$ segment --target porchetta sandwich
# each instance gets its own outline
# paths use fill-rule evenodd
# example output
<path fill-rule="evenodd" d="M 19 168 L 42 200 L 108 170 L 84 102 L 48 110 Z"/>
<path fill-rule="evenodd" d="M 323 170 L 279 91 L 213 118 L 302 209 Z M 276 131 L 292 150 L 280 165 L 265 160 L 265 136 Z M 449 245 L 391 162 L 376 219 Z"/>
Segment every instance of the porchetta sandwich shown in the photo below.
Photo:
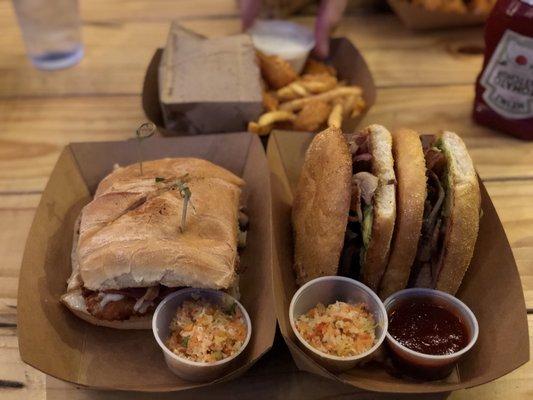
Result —
<path fill-rule="evenodd" d="M 307 151 L 294 199 L 292 214 L 295 250 L 294 264 L 298 285 L 320 276 L 339 274 L 357 278 L 376 291 L 386 268 L 396 215 L 395 179 L 391 133 L 381 125 L 371 125 L 357 134 L 345 136 L 339 129 L 330 128 L 315 136 Z"/>
<path fill-rule="evenodd" d="M 471 159 L 464 143 L 458 135 L 452 132 L 444 132 L 435 136 L 425 135 L 421 136 L 415 131 L 403 129 L 393 134 L 393 146 L 398 184 L 398 215 L 389 263 L 380 285 L 379 297 L 386 298 L 391 294 L 408 286 L 428 287 L 454 294 L 459 288 L 472 258 L 478 233 L 480 213 L 480 193 L 478 179 Z"/>
<path fill-rule="evenodd" d="M 204 160 L 192 158 L 168 158 L 143 163 L 142 176 L 138 164 L 117 168 L 100 182 L 93 200 L 83 208 L 75 230 L 72 254 L 72 272 L 67 289 L 61 300 L 75 315 L 93 324 L 120 329 L 148 329 L 153 311 L 162 298 L 171 291 L 184 287 L 195 287 L 231 291 L 238 288 L 238 274 L 239 204 L 243 180 L 225 169 Z M 185 220 L 182 219 L 185 200 L 184 187 L 190 195 Z"/>

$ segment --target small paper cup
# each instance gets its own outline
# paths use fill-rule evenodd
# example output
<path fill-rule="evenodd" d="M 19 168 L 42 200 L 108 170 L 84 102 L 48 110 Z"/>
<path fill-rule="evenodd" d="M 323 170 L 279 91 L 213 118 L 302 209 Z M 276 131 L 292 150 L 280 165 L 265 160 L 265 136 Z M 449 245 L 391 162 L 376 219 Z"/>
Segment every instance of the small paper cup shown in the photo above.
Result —
<path fill-rule="evenodd" d="M 291 301 L 289 311 L 290 324 L 294 333 L 307 353 L 318 363 L 330 371 L 339 372 L 351 369 L 362 362 L 369 360 L 384 341 L 388 325 L 387 314 L 383 304 L 379 298 L 370 288 L 359 282 L 349 278 L 337 276 L 327 276 L 314 279 L 306 283 L 296 292 Z M 341 357 L 328 354 L 317 350 L 306 341 L 297 330 L 295 322 L 300 315 L 304 314 L 319 303 L 326 305 L 331 304 L 340 301 L 353 304 L 358 303 L 365 303 L 369 312 L 373 315 L 377 325 L 375 333 L 376 341 L 373 347 L 367 351 L 358 355 L 349 357 Z"/>
<path fill-rule="evenodd" d="M 170 370 L 179 377 L 192 382 L 205 382 L 214 380 L 224 375 L 232 370 L 237 365 L 239 357 L 247 346 L 250 340 L 252 330 L 250 317 L 242 304 L 229 295 L 220 291 L 205 289 L 186 288 L 172 293 L 163 299 L 155 310 L 152 321 L 152 328 L 155 339 L 162 351 L 167 365 Z M 237 353 L 229 357 L 212 363 L 196 362 L 176 355 L 164 344 L 170 335 L 170 325 L 177 309 L 184 301 L 193 297 L 193 296 L 202 298 L 220 305 L 228 304 L 228 302 L 235 302 L 244 316 L 245 322 L 247 326 L 247 334 L 244 343 Z"/>
<path fill-rule="evenodd" d="M 251 36 L 256 49 L 268 55 L 277 55 L 289 62 L 297 73 L 301 73 L 310 52 L 315 45 L 314 33 L 306 27 L 292 22 L 281 20 L 258 20 L 254 24 L 248 31 Z"/>
<path fill-rule="evenodd" d="M 387 298 L 384 303 L 388 315 L 400 304 L 404 301 L 423 298 L 428 299 L 435 303 L 443 306 L 460 318 L 465 325 L 468 333 L 469 339 L 467 346 L 455 353 L 448 355 L 429 355 L 412 350 L 406 347 L 393 338 L 391 334 L 387 332 L 387 342 L 394 363 L 401 373 L 415 378 L 427 380 L 435 380 L 442 379 L 449 375 L 460 359 L 473 347 L 477 340 L 479 333 L 479 328 L 477 320 L 473 313 L 462 301 L 451 295 L 441 291 L 424 288 L 412 288 L 399 291 Z"/>

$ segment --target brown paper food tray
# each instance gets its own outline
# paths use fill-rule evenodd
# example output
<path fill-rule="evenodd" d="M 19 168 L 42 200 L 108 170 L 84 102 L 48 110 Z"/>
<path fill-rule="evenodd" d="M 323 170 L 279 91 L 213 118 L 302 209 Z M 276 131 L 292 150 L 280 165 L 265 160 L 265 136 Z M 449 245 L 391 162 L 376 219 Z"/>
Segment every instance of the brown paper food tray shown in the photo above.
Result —
<path fill-rule="evenodd" d="M 461 27 L 480 25 L 484 24 L 488 14 L 471 14 L 473 13 L 464 14 L 436 11 L 431 11 L 405 0 L 388 0 L 388 3 L 398 16 L 406 27 L 415 30 L 424 30 Z"/>
<path fill-rule="evenodd" d="M 473 260 L 457 296 L 470 307 L 478 319 L 480 330 L 479 338 L 474 348 L 460 364 L 454 374 L 444 381 L 419 383 L 394 377 L 378 366 L 356 368 L 341 374 L 334 374 L 325 370 L 306 355 L 298 345 L 289 323 L 288 311 L 291 298 L 297 288 L 292 268 L 293 247 L 290 215 L 294 189 L 297 183 L 305 152 L 312 138 L 313 134 L 276 131 L 270 136 L 267 152 L 271 173 L 274 239 L 276 254 L 273 271 L 274 291 L 276 311 L 281 332 L 297 365 L 300 369 L 343 382 L 364 390 L 394 393 L 433 393 L 457 390 L 483 384 L 507 374 L 529 360 L 529 343 L 526 310 L 521 284 L 511 249 L 500 221 L 485 188 L 481 185 L 483 215 Z"/>
<path fill-rule="evenodd" d="M 353 44 L 346 38 L 335 38 L 331 40 L 330 55 L 331 62 L 338 71 L 339 80 L 345 80 L 348 84 L 361 86 L 363 89 L 363 97 L 367 105 L 364 111 L 358 117 L 351 119 L 346 119 L 343 124 L 343 130 L 352 132 L 375 102 L 376 98 L 376 90 L 372 75 L 364 59 L 361 54 Z M 148 119 L 157 125 L 161 133 L 166 136 L 180 135 L 180 132 L 172 132 L 164 128 L 163 118 L 159 99 L 158 80 L 158 75 L 159 65 L 162 54 L 162 49 L 158 49 L 152 58 L 147 69 L 144 82 L 142 100 L 143 108 Z"/>
<path fill-rule="evenodd" d="M 76 384 L 94 388 L 142 391 L 177 391 L 206 385 L 183 381 L 167 369 L 162 353 L 153 338 L 151 330 L 137 331 L 125 331 L 94 326 L 79 319 L 58 302 L 66 287 L 66 281 L 71 271 L 70 255 L 74 222 L 83 206 L 89 202 L 100 180 L 112 170 L 113 164 L 127 165 L 137 162 L 137 142 L 131 140 L 122 142 L 77 143 L 68 145 L 63 149 L 40 201 L 27 241 L 20 274 L 18 301 L 18 330 L 20 354 L 23 361 L 50 375 Z M 221 379 L 225 381 L 239 376 L 272 347 L 276 325 L 271 288 L 272 248 L 272 236 L 269 173 L 264 151 L 258 138 L 248 132 L 223 135 L 208 135 L 200 137 L 164 138 L 155 137 L 143 142 L 143 153 L 146 160 L 168 157 L 192 156 L 207 159 L 232 171 L 246 181 L 245 195 L 250 224 L 246 249 L 241 253 L 241 264 L 246 268 L 240 279 L 241 301 L 249 313 L 252 321 L 252 336 L 249 346 L 243 355 L 241 367 Z"/>

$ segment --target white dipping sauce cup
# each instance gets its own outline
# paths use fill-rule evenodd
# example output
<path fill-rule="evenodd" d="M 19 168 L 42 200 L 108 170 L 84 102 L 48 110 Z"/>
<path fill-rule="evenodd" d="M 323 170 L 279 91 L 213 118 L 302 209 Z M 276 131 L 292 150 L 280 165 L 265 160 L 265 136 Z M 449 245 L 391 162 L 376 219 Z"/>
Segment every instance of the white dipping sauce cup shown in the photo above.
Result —
<path fill-rule="evenodd" d="M 349 278 L 337 276 L 327 276 L 314 279 L 303 285 L 294 295 L 290 303 L 289 314 L 290 323 L 295 335 L 304 347 L 305 351 L 318 363 L 329 370 L 339 372 L 351 369 L 358 364 L 371 358 L 373 353 L 378 349 L 384 340 L 387 331 L 388 323 L 387 315 L 384 305 L 378 297 L 370 288 L 359 282 Z M 377 324 L 375 332 L 376 343 L 367 351 L 358 355 L 349 357 L 341 357 L 321 352 L 309 344 L 298 332 L 295 322 L 299 316 L 306 313 L 320 302 L 326 306 L 336 302 L 340 301 L 351 304 L 362 303 L 366 305 L 367 309 L 373 316 Z"/>
<path fill-rule="evenodd" d="M 295 23 L 282 20 L 258 20 L 254 24 L 248 31 L 251 36 L 255 48 L 265 54 L 270 55 L 276 55 L 289 62 L 294 69 L 298 74 L 302 71 L 309 54 L 315 45 L 315 41 L 313 32 L 304 26 Z"/>
<path fill-rule="evenodd" d="M 473 347 L 477 340 L 479 333 L 479 328 L 477 320 L 473 313 L 462 301 L 451 295 L 441 291 L 423 288 L 412 288 L 396 292 L 385 300 L 384 304 L 389 316 L 401 303 L 417 299 L 427 299 L 433 303 L 442 306 L 460 318 L 466 328 L 469 340 L 467 346 L 457 352 L 447 355 L 432 355 L 426 354 L 409 349 L 393 338 L 391 334 L 387 332 L 387 342 L 392 354 L 392 359 L 400 373 L 425 380 L 431 380 L 442 379 L 449 375 L 459 360 Z"/>
<path fill-rule="evenodd" d="M 205 382 L 214 380 L 224 375 L 232 370 L 238 362 L 239 357 L 250 341 L 252 328 L 250 317 L 242 304 L 229 295 L 220 291 L 205 289 L 186 288 L 172 293 L 163 299 L 155 310 L 152 321 L 152 328 L 154 336 L 163 353 L 167 365 L 172 372 L 178 376 L 186 380 L 196 382 Z M 202 298 L 226 308 L 228 304 L 236 303 L 243 315 L 247 328 L 247 334 L 244 343 L 237 353 L 227 358 L 212 363 L 198 362 L 192 361 L 174 354 L 165 344 L 170 335 L 170 326 L 178 307 L 186 300 L 193 298 Z"/>

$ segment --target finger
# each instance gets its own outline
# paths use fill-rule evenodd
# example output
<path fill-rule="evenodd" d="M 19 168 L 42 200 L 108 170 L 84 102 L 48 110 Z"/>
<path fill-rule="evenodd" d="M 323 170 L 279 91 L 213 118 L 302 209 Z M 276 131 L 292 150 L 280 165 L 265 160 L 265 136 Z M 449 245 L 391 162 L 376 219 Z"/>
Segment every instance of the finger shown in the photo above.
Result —
<path fill-rule="evenodd" d="M 329 53 L 329 37 L 332 29 L 341 19 L 347 4 L 347 0 L 322 0 L 319 9 L 315 25 L 315 41 L 316 39 L 315 53 L 318 57 L 323 58 L 327 57 Z"/>
<path fill-rule="evenodd" d="M 246 30 L 252 26 L 260 11 L 262 0 L 240 0 L 239 3 L 241 14 L 241 18 L 242 30 Z"/>

